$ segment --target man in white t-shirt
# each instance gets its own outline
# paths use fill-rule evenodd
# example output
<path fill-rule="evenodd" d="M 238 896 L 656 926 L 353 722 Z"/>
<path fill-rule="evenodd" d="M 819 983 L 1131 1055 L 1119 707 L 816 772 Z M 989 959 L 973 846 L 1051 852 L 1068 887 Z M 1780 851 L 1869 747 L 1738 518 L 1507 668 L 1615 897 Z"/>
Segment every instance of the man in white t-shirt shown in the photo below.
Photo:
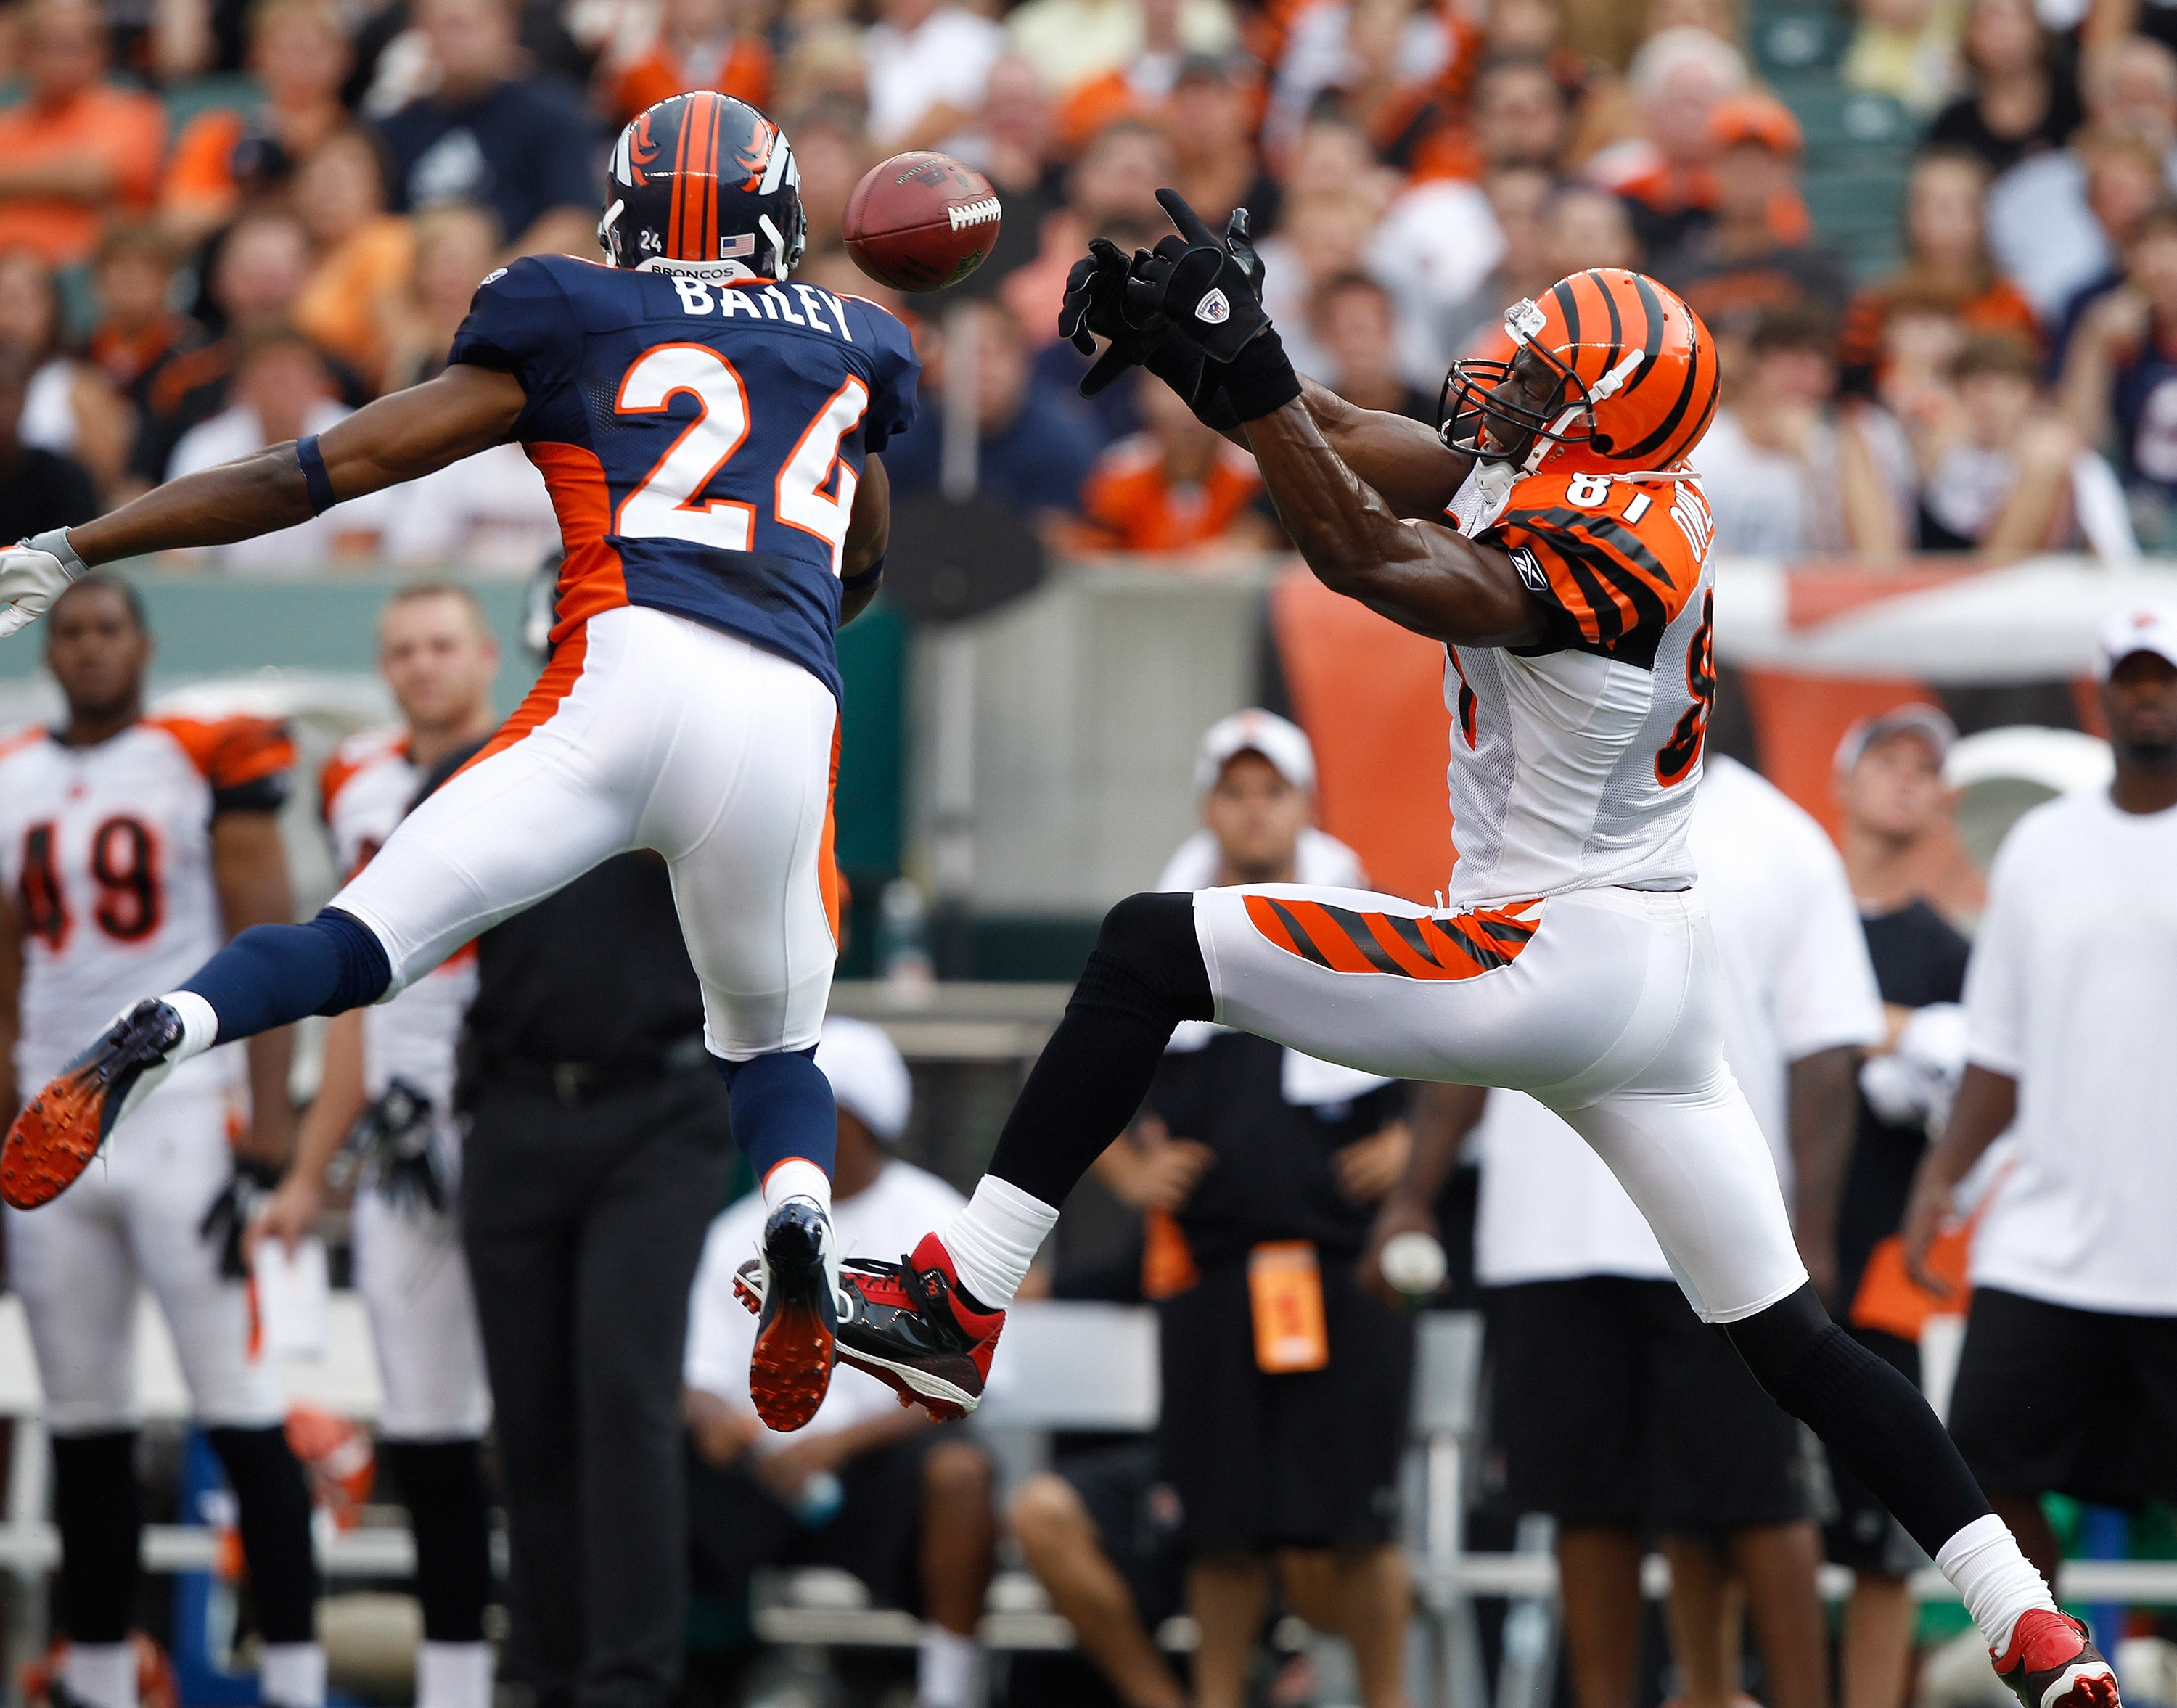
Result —
<path fill-rule="evenodd" d="M 1661 1531 L 1672 1565 L 1674 1657 L 1689 1700 L 1727 1701 L 1735 1692 L 1736 1620 L 1726 1627 L 1726 1574 L 1734 1568 L 1745 1582 L 1776 1708 L 1827 1702 L 1827 1632 L 1814 1585 L 1821 1544 L 1810 1517 L 1799 1427 L 1768 1398 L 1723 1341 L 1687 1310 L 1665 1253 L 1611 1172 L 1558 1116 L 1521 1094 L 1440 1088 L 1437 1122 L 1417 1116 L 1414 1165 L 1378 1222 L 1376 1236 L 1424 1227 L 1471 1112 L 1481 1112 L 1481 1187 L 1476 1233 L 1477 1278 L 1490 1289 L 1497 1439 L 1515 1504 L 1555 1515 L 1574 1698 L 1580 1708 L 1628 1708 L 1635 1693 L 1644 1526 Z M 1771 1144 L 1809 1273 L 1825 1289 L 1835 1281 L 1834 1208 L 1853 1131 L 1857 1056 L 1884 1035 L 1879 996 L 1841 860 L 1815 821 L 1749 769 L 1711 753 L 1689 831 L 1728 993 L 1725 1055 Z"/>
<path fill-rule="evenodd" d="M 734 1297 L 734 1269 L 758 1250 L 766 1211 L 760 1194 L 749 1193 L 713 1222 L 691 1296 L 685 1376 L 688 1422 L 696 1456 L 690 1482 L 696 1583 L 707 1591 L 734 1596 L 762 1565 L 830 1565 L 853 1572 L 881 1604 L 910 1607 L 925 1617 L 915 1694 L 919 1708 L 970 1708 L 981 1659 L 975 1637 L 996 1547 L 990 1466 L 983 1451 L 954 1427 L 934 1426 L 920 1408 L 903 1408 L 887 1385 L 843 1363 L 813 1420 L 794 1433 L 774 1433 L 759 1421 L 748 1400 L 747 1367 L 758 1323 Z M 965 1202 L 947 1182 L 890 1154 L 903 1132 L 912 1102 L 908 1071 L 885 1032 L 866 1023 L 836 1016 L 826 1020 L 815 1060 L 831 1083 L 839 1121 L 832 1208 L 836 1235 L 856 1252 L 903 1252 Z"/>
<path fill-rule="evenodd" d="M 1950 1209 L 1953 1189 L 2000 1134 L 2015 1133 L 2018 1156 L 1985 1207 L 1971 1251 L 1973 1301 L 1948 1422 L 1965 1457 L 2029 1556 L 2052 1581 L 2059 1552 L 2039 1501 L 2050 1490 L 2127 1508 L 2177 1493 L 2177 1102 L 2166 1067 L 2177 1029 L 2177 608 L 2126 611 L 2110 619 L 2099 641 L 2100 702 L 2116 761 L 2111 786 L 2049 801 L 2020 819 L 1999 853 L 1965 985 L 1968 1064 L 1946 1131 L 1922 1162 L 1904 1230 L 1907 1262 L 1927 1284 L 1926 1252 Z"/>

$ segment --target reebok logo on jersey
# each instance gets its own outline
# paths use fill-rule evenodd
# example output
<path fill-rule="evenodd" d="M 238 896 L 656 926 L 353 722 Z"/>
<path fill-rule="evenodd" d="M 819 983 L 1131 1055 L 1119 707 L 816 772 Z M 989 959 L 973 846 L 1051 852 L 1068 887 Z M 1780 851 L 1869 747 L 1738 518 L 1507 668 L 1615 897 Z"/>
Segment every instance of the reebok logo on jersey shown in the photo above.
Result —
<path fill-rule="evenodd" d="M 1509 553 L 1510 559 L 1525 587 L 1533 592 L 1542 594 L 1548 591 L 1548 580 L 1546 573 L 1531 551 L 1525 548 L 1513 548 Z"/>
<path fill-rule="evenodd" d="M 965 205 L 948 207 L 947 211 L 951 229 L 956 232 L 969 226 L 995 221 L 1000 217 L 1001 205 L 997 198 L 991 196 Z"/>
<path fill-rule="evenodd" d="M 1201 300 L 1194 312 L 1197 319 L 1210 325 L 1220 325 L 1229 319 L 1231 313 L 1229 300 L 1220 289 L 1214 289 Z"/>

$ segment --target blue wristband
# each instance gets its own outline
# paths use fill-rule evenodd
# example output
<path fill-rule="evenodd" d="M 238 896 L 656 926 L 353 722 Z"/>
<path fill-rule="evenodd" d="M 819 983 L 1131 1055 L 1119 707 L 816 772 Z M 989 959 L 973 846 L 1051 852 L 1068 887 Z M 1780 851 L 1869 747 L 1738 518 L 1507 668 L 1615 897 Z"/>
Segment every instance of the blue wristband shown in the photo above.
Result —
<path fill-rule="evenodd" d="M 874 585 L 883 576 L 886 559 L 881 556 L 876 563 L 867 569 L 852 576 L 842 576 L 841 586 L 843 592 L 852 592 L 860 591 Z"/>
<path fill-rule="evenodd" d="M 337 502 L 319 445 L 318 435 L 311 434 L 300 439 L 296 442 L 296 454 L 298 465 L 304 477 L 314 515 L 321 515 Z"/>

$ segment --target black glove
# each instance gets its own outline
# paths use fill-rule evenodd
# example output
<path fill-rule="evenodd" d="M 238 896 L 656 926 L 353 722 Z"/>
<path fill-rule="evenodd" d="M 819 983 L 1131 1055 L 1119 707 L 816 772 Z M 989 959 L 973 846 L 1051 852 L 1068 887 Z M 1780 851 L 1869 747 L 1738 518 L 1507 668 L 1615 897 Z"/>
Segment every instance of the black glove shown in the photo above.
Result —
<path fill-rule="evenodd" d="M 1223 239 L 1217 239 L 1178 193 L 1163 188 L 1157 198 L 1179 231 L 1146 254 L 1138 254 L 1126 286 L 1126 315 L 1132 321 L 1158 315 L 1171 330 L 1166 342 L 1199 347 L 1210 367 L 1196 388 L 1196 397 L 1214 403 L 1215 415 L 1197 403 L 1197 417 L 1219 429 L 1270 413 L 1301 394 L 1299 380 L 1260 302 L 1263 264 L 1252 243 L 1245 209 L 1234 210 Z"/>
<path fill-rule="evenodd" d="M 1224 240 L 1217 237 L 1175 190 L 1159 189 L 1156 197 L 1177 229 L 1177 236 L 1161 239 L 1146 261 L 1138 255 L 1126 286 L 1126 315 L 1136 323 L 1160 314 L 1177 330 L 1200 345 L 1211 360 L 1230 364 L 1246 344 L 1270 325 L 1259 297 L 1263 265 L 1249 239 L 1246 210 L 1234 210 Z"/>
<path fill-rule="evenodd" d="M 256 1205 L 278 1186 L 281 1171 L 272 1165 L 239 1154 L 233 1159 L 233 1174 L 208 1208 L 198 1227 L 199 1237 L 219 1247 L 219 1274 L 227 1280 L 246 1280 L 249 1273 L 242 1242 Z"/>
<path fill-rule="evenodd" d="M 447 1192 L 434 1145 L 433 1101 L 428 1095 L 397 1078 L 390 1083 L 385 1093 L 358 1118 L 346 1143 L 360 1158 L 366 1181 L 397 1209 L 410 1212 L 423 1208 L 442 1214 L 447 1206 Z"/>

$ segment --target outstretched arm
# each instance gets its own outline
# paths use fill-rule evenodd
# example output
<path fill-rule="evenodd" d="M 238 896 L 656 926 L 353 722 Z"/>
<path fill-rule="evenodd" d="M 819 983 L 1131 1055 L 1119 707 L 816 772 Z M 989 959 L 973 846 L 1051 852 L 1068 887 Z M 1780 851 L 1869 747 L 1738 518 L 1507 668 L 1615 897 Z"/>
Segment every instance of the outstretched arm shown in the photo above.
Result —
<path fill-rule="evenodd" d="M 1505 551 L 1469 541 L 1447 527 L 1405 521 L 1371 481 L 1342 458 L 1318 424 L 1310 396 L 1304 396 L 1245 424 L 1244 431 L 1285 527 L 1315 576 L 1332 590 L 1354 598 L 1401 625 L 1435 640 L 1484 646 L 1513 646 L 1540 641 L 1545 632 L 1545 609 L 1525 589 Z M 1361 434 L 1363 423 L 1343 430 Z"/>
<path fill-rule="evenodd" d="M 527 399 L 520 382 L 509 374 L 459 363 L 430 381 L 377 400 L 326 431 L 318 442 L 335 498 L 349 499 L 423 476 L 509 439 Z M 316 512 L 292 441 L 241 460 L 171 481 L 105 516 L 68 530 L 68 543 L 86 565 L 95 565 L 172 548 L 232 543 L 307 521 Z"/>
<path fill-rule="evenodd" d="M 1472 459 L 1450 450 L 1433 430 L 1409 417 L 1358 407 L 1317 382 L 1302 377 L 1302 401 L 1327 445 L 1355 475 L 1378 493 L 1399 517 L 1441 519 L 1471 469 Z M 1242 428 L 1234 436 L 1245 445 Z"/>

